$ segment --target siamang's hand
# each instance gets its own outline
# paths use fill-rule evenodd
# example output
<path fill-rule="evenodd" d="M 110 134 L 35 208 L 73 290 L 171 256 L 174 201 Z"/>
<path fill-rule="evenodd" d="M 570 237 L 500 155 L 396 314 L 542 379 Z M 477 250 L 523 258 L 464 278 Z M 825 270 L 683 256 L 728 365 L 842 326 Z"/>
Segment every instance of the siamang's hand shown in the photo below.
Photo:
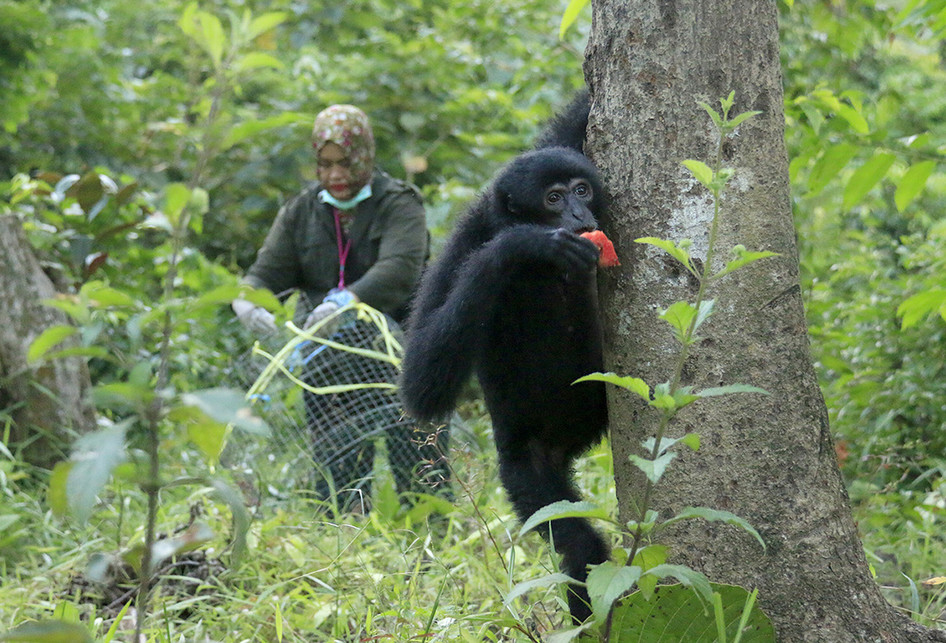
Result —
<path fill-rule="evenodd" d="M 518 225 L 507 229 L 498 235 L 490 245 L 494 248 L 489 251 L 491 255 L 513 263 L 525 263 L 538 262 L 552 265 L 567 277 L 573 277 L 590 273 L 597 264 L 599 252 L 597 247 L 590 241 L 564 229 L 535 225 Z"/>
<path fill-rule="evenodd" d="M 566 276 L 587 274 L 592 271 L 597 264 L 600 252 L 593 242 L 574 233 L 560 228 L 549 232 L 555 246 L 555 255 L 556 263 L 565 272 Z"/>

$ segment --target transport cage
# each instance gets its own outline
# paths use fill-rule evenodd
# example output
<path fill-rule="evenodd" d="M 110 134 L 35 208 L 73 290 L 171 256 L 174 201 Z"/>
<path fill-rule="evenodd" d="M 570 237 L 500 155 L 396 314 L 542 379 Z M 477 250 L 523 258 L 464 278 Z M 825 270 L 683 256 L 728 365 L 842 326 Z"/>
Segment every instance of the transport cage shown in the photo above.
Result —
<path fill-rule="evenodd" d="M 227 462 L 234 465 L 242 459 L 248 465 L 262 457 L 276 468 L 266 482 L 276 494 L 294 487 L 312 488 L 320 499 L 329 499 L 335 490 L 340 504 L 348 507 L 370 496 L 372 478 L 389 472 L 398 491 L 434 492 L 433 487 L 446 478 L 440 455 L 447 449 L 445 433 L 437 438 L 437 447 L 428 443 L 428 432 L 417 430 L 415 423 L 404 415 L 396 388 L 404 333 L 392 319 L 361 303 L 346 307 L 304 332 L 291 325 L 285 333 L 260 340 L 250 352 L 240 358 L 236 370 L 252 405 L 273 431 L 270 440 L 249 445 L 250 436 L 242 436 L 228 446 Z"/>

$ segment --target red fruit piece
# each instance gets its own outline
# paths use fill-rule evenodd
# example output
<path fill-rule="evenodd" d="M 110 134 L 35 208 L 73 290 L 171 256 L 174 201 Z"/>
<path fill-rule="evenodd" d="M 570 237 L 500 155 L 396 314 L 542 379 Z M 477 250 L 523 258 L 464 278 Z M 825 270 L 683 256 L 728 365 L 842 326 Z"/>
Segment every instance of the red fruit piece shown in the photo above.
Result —
<path fill-rule="evenodd" d="M 615 267 L 621 265 L 615 252 L 613 244 L 603 232 L 599 230 L 583 233 L 579 235 L 591 241 L 600 249 L 599 266 L 603 268 Z"/>

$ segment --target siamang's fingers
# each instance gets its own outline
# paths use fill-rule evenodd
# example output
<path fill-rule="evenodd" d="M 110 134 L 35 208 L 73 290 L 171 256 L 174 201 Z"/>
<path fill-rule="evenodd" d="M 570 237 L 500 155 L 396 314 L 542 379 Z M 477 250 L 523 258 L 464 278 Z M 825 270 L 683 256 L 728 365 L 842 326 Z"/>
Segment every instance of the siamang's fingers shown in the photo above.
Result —
<path fill-rule="evenodd" d="M 565 270 L 571 272 L 585 273 L 591 271 L 597 264 L 599 253 L 598 248 L 590 241 L 564 229 L 556 229 L 551 233 L 556 245 L 556 256 Z"/>

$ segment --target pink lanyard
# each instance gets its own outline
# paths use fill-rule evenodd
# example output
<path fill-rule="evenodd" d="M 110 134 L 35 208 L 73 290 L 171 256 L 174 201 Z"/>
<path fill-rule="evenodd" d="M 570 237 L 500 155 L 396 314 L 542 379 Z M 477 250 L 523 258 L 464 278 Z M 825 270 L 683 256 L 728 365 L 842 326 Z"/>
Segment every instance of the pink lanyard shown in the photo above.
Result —
<path fill-rule="evenodd" d="M 339 209 L 333 208 L 336 232 L 339 264 L 339 274 L 338 289 L 345 289 L 345 281 L 344 276 L 347 257 L 351 248 L 351 238 L 347 239 L 343 248 L 342 238 L 343 236 Z"/>

